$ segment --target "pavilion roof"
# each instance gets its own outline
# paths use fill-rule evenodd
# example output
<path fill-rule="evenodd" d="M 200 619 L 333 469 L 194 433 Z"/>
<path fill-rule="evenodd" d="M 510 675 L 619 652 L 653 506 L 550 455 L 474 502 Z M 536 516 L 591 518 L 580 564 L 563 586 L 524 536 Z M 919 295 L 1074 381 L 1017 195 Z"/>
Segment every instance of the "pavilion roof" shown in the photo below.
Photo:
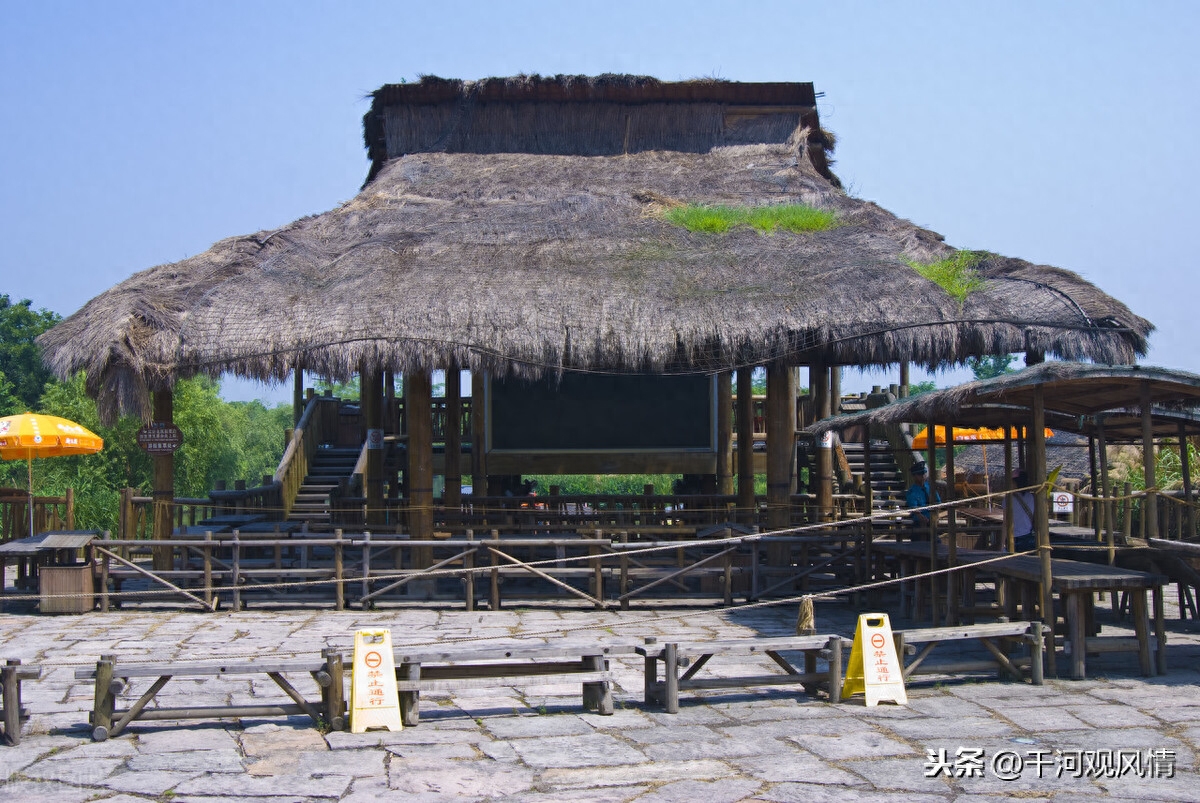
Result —
<path fill-rule="evenodd" d="M 974 356 L 1035 349 L 1065 359 L 1126 363 L 1145 353 L 1151 324 L 1073 272 L 989 253 L 974 256 L 982 286 L 960 302 L 909 264 L 936 262 L 957 253 L 936 234 L 843 191 L 827 168 L 833 138 L 819 127 L 811 84 L 666 83 L 626 76 L 539 78 L 535 76 L 467 83 L 435 80 L 379 90 L 364 125 L 374 167 L 360 194 L 335 209 L 268 231 L 222 240 L 200 255 L 142 271 L 101 294 L 40 338 L 46 362 L 62 377 L 82 369 L 105 417 L 149 410 L 148 392 L 192 375 L 230 373 L 271 381 L 299 368 L 343 380 L 367 367 L 402 372 L 460 366 L 529 377 L 568 370 L 708 373 L 777 359 L 877 366 L 907 360 L 935 367 Z M 800 203 L 835 215 L 831 229 L 801 233 L 736 226 L 721 233 L 690 231 L 665 219 L 669 210 L 684 205 L 754 207 Z"/>

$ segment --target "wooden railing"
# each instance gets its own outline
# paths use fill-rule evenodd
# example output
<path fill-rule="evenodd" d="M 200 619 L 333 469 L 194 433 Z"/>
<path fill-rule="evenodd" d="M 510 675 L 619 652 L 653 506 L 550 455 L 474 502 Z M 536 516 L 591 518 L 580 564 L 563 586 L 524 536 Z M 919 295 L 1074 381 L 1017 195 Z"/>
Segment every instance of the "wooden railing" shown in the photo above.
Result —
<path fill-rule="evenodd" d="M 33 496 L 33 533 L 30 533 L 29 508 L 29 494 L 26 490 L 11 488 L 0 488 L 0 542 L 15 540 L 49 530 L 74 529 L 74 498 L 73 489 L 68 489 L 63 497 L 45 496 Z"/>
<path fill-rule="evenodd" d="M 339 423 L 340 400 L 332 397 L 314 397 L 309 399 L 304 412 L 293 433 L 273 479 L 279 486 L 279 506 L 283 519 L 289 515 L 301 486 L 309 471 L 309 467 L 320 445 L 336 434 Z"/>

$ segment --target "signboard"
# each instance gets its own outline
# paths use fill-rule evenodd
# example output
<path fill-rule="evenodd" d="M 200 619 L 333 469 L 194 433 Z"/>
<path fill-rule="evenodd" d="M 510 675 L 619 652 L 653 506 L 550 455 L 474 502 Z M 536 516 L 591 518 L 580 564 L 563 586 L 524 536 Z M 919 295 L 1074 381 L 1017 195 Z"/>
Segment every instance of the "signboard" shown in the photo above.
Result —
<path fill-rule="evenodd" d="M 384 448 L 385 434 L 383 429 L 367 429 L 367 450 L 381 450 Z"/>
<path fill-rule="evenodd" d="M 866 705 L 870 707 L 882 701 L 892 701 L 906 706 L 907 702 L 903 670 L 896 652 L 888 614 L 860 614 L 855 634 L 845 681 L 841 698 L 846 699 L 857 693 L 864 693 Z"/>
<path fill-rule="evenodd" d="M 1052 514 L 1068 514 L 1073 512 L 1074 502 L 1074 496 L 1071 492 L 1055 491 L 1052 496 L 1052 501 L 1053 507 Z"/>
<path fill-rule="evenodd" d="M 136 437 L 139 447 L 151 455 L 172 454 L 180 448 L 183 442 L 183 435 L 179 428 L 173 424 L 155 422 L 149 426 L 145 426 L 138 430 Z"/>
<path fill-rule="evenodd" d="M 360 630 L 355 633 L 352 670 L 350 729 L 352 733 L 363 733 L 372 728 L 384 728 L 390 731 L 399 731 L 403 729 L 401 718 L 390 631 L 384 630 Z"/>

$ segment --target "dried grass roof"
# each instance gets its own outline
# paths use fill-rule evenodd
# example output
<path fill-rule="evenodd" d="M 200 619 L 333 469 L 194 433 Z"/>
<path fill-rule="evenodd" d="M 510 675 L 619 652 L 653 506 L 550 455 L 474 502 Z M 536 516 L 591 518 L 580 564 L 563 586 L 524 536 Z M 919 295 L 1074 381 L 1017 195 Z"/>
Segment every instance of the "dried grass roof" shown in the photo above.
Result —
<path fill-rule="evenodd" d="M 1047 426 L 1088 434 L 1094 434 L 1102 421 L 1109 440 L 1141 440 L 1140 405 L 1143 386 L 1149 391 L 1154 436 L 1176 437 L 1182 424 L 1188 434 L 1200 433 L 1200 376 L 1186 372 L 1149 366 L 1048 362 L 997 377 L 966 383 L 953 388 L 927 392 L 863 412 L 832 417 L 811 425 L 808 430 L 818 434 L 864 424 L 939 423 L 951 421 L 963 426 L 1003 426 L 1029 420 L 1035 387 L 1042 391 Z"/>
<path fill-rule="evenodd" d="M 280 381 L 297 367 L 342 380 L 364 365 L 401 372 L 460 365 L 528 376 L 567 370 L 710 372 L 780 358 L 875 366 L 906 360 L 933 366 L 978 355 L 1037 349 L 1066 358 L 1128 363 L 1145 351 L 1150 324 L 1072 272 L 988 253 L 977 267 L 987 284 L 961 305 L 905 262 L 939 260 L 955 253 L 939 236 L 843 192 L 831 179 L 824 157 L 832 142 L 819 128 L 810 84 L 746 85 L 707 81 L 674 84 L 613 76 L 591 79 L 526 77 L 469 84 L 438 81 L 380 90 L 364 127 L 379 165 L 359 196 L 330 211 L 277 229 L 220 241 L 204 254 L 141 272 L 98 296 L 41 338 L 46 361 L 61 377 L 85 369 L 104 416 L 148 410 L 147 391 L 202 372 Z M 663 210 L 680 203 L 743 206 L 799 203 L 835 212 L 839 225 L 824 232 L 767 235 L 743 226 L 721 234 L 693 233 L 663 220 Z M 560 152 L 587 130 L 581 150 L 602 155 L 569 155 Z"/>

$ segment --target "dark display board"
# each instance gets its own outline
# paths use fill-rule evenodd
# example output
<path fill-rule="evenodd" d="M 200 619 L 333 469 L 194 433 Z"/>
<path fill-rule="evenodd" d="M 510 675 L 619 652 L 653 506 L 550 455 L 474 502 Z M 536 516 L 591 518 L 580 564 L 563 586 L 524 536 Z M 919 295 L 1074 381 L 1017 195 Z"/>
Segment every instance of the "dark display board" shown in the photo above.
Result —
<path fill-rule="evenodd" d="M 490 382 L 489 393 L 491 449 L 516 451 L 585 450 L 696 450 L 715 451 L 713 415 L 715 379 L 704 376 L 680 376 L 564 374 L 560 381 L 551 379 L 529 384 L 516 380 Z"/>

